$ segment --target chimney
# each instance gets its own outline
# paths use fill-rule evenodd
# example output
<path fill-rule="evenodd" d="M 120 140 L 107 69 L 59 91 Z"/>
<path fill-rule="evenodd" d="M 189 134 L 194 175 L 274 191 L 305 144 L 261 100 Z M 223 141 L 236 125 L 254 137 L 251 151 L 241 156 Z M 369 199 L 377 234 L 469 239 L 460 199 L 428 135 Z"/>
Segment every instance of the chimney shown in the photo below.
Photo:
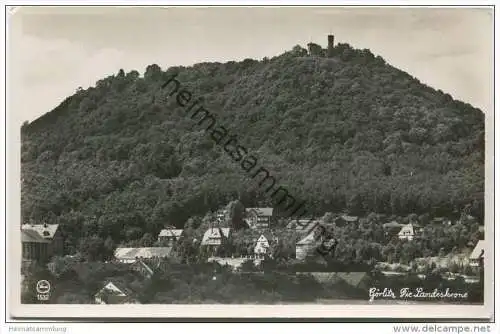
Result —
<path fill-rule="evenodd" d="M 332 57 L 333 55 L 334 39 L 334 35 L 330 35 L 332 34 L 328 35 L 328 46 L 327 53 L 328 57 Z"/>

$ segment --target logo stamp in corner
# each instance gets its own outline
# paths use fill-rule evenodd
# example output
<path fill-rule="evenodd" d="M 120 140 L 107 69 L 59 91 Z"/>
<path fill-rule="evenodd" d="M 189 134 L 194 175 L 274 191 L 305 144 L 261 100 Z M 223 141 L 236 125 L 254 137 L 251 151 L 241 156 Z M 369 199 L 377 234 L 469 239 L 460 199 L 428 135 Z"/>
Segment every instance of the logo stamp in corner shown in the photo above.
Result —
<path fill-rule="evenodd" d="M 49 282 L 46 280 L 41 280 L 37 282 L 36 287 L 37 295 L 37 299 L 40 301 L 48 301 L 50 297 L 50 291 L 51 287 Z"/>

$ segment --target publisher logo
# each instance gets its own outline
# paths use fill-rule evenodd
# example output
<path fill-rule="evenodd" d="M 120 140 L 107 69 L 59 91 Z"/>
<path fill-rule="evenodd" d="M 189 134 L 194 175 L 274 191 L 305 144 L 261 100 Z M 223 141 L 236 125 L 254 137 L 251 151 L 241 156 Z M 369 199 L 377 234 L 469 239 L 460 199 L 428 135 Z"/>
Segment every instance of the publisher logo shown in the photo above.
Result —
<path fill-rule="evenodd" d="M 36 286 L 37 296 L 38 300 L 42 300 L 45 301 L 49 300 L 50 294 L 50 283 L 46 280 L 41 280 L 37 282 Z"/>

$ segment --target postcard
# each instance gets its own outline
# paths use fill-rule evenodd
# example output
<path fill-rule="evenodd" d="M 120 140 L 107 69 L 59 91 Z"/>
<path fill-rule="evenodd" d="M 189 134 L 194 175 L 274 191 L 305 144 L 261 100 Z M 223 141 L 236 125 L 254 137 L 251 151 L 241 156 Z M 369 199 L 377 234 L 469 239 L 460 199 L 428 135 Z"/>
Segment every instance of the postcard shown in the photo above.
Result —
<path fill-rule="evenodd" d="M 18 319 L 117 318 L 250 318 L 491 319 L 493 315 L 494 229 L 493 143 L 494 129 L 493 84 L 493 7 L 462 8 L 408 7 L 41 7 L 17 7 L 7 18 L 8 135 L 7 275 L 9 316 Z"/>

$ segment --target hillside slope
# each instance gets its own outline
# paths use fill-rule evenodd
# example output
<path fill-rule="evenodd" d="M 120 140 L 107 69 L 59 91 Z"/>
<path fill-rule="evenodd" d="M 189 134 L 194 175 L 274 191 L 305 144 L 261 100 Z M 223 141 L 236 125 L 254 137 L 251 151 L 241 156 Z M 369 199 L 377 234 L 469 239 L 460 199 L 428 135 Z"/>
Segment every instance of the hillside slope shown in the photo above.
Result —
<path fill-rule="evenodd" d="M 337 212 L 345 209 L 354 214 L 376 212 L 393 214 L 426 213 L 433 215 L 454 215 L 470 204 L 473 214 L 482 217 L 484 185 L 484 116 L 481 111 L 420 83 L 409 75 L 387 64 L 367 50 L 356 50 L 345 44 L 338 44 L 333 58 L 307 56 L 305 50 L 299 47 L 271 59 L 222 63 L 203 63 L 188 67 L 173 67 L 164 72 L 156 65 L 149 65 L 142 78 L 137 71 L 119 73 L 98 81 L 95 87 L 78 91 L 55 109 L 22 128 L 22 220 L 61 222 L 76 236 L 97 234 L 117 240 L 140 238 L 146 232 L 155 233 L 167 222 L 181 227 L 188 217 L 216 208 L 239 196 L 246 206 L 272 205 L 268 196 L 259 192 L 258 183 L 249 181 L 248 176 L 170 99 L 166 101 L 160 88 L 166 78 L 177 72 L 177 79 L 195 95 L 237 137 L 281 183 L 297 196 L 307 200 L 309 211 L 321 214 L 327 211 Z"/>

